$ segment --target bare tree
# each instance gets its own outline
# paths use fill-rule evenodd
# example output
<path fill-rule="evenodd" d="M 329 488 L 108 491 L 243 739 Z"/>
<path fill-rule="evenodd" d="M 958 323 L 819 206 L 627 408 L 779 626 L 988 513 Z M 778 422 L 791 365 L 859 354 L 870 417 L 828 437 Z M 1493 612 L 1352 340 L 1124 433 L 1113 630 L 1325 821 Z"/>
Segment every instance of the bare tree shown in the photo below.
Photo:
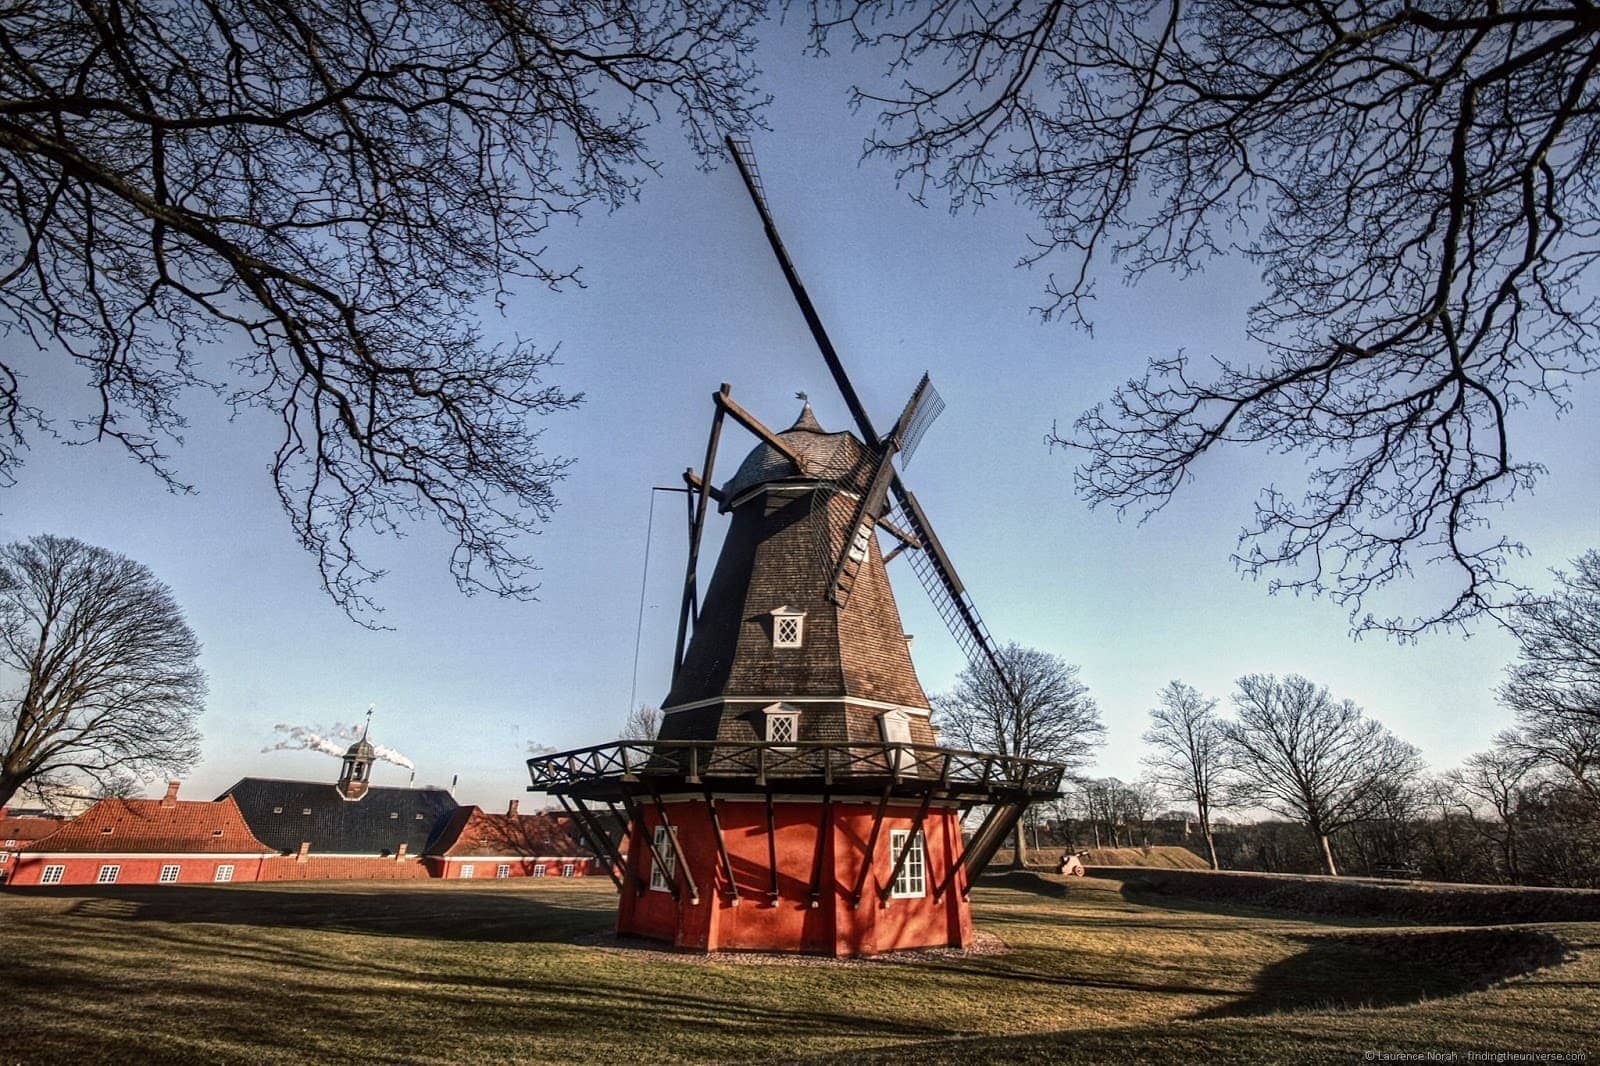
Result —
<path fill-rule="evenodd" d="M 1520 758 L 1530 769 L 1554 773 L 1561 789 L 1571 792 L 1592 808 L 1593 813 L 1600 814 L 1600 720 L 1546 716 L 1542 717 L 1524 717 L 1522 725 L 1497 735 L 1495 743 L 1513 757 Z"/>
<path fill-rule="evenodd" d="M 1158 693 L 1159 706 L 1151 710 L 1152 727 L 1143 734 L 1143 741 L 1154 749 L 1143 760 L 1157 782 L 1169 792 L 1194 804 L 1212 869 L 1220 869 L 1212 827 L 1212 812 L 1221 790 L 1226 764 L 1227 748 L 1221 732 L 1221 721 L 1215 713 L 1217 700 L 1204 697 L 1197 689 L 1174 679 Z"/>
<path fill-rule="evenodd" d="M 961 746 L 1013 757 L 1058 761 L 1071 768 L 1082 765 L 1102 739 L 1105 732 L 1096 703 L 1079 677 L 1079 668 L 1052 653 L 1011 642 L 1000 650 L 1000 659 L 1017 698 L 1014 702 L 991 666 L 970 665 L 959 674 L 954 689 L 932 700 L 940 729 Z M 1019 821 L 1012 864 L 1019 869 L 1025 862 L 1023 832 Z"/>
<path fill-rule="evenodd" d="M 1529 603 L 1516 617 L 1514 626 L 1520 642 L 1518 661 L 1510 667 L 1498 693 L 1502 703 L 1514 711 L 1525 724 L 1552 718 L 1600 721 L 1600 551 L 1590 550 L 1573 561 L 1573 572 L 1556 572 L 1557 588 L 1553 594 Z"/>
<path fill-rule="evenodd" d="M 73 438 L 115 441 L 174 488 L 183 484 L 168 454 L 185 422 L 177 400 L 208 391 L 235 408 L 265 408 L 282 423 L 272 471 L 280 501 L 334 601 L 360 618 L 372 607 L 356 541 L 420 519 L 437 521 L 455 542 L 450 567 L 460 587 L 527 595 L 532 564 L 517 540 L 549 517 L 567 460 L 542 453 L 534 417 L 570 408 L 581 398 L 542 382 L 554 346 L 486 340 L 475 313 L 489 298 L 502 303 L 517 278 L 554 290 L 577 281 L 576 268 L 546 252 L 546 228 L 592 204 L 611 209 L 630 199 L 653 166 L 644 135 L 663 110 L 676 112 L 701 153 L 716 151 L 719 134 L 753 121 L 749 27 L 762 11 L 758 0 L 479 4 L 445 1 L 122 0 L 11 5 L 0 30 L 0 331 L 71 358 L 88 373 L 93 411 L 70 425 Z M 25 395 L 15 342 L 0 363 L 0 482 L 11 477 L 28 432 L 57 432 L 42 395 Z M 210 342 L 227 342 L 226 356 L 208 360 Z"/>
<path fill-rule="evenodd" d="M 1587 3 L 1548 0 L 1432 5 L 1076 0 L 1034 4 L 957 0 L 811 0 L 816 49 L 838 36 L 888 52 L 887 78 L 857 90 L 857 102 L 881 110 L 870 151 L 896 161 L 920 199 L 942 190 L 956 209 L 1011 195 L 1041 219 L 1024 262 L 1055 262 L 1042 311 L 1085 324 L 1102 262 L 1114 262 L 1129 281 L 1160 269 L 1188 275 L 1218 256 L 1239 256 L 1260 269 L 1265 293 L 1248 314 L 1254 353 L 1193 363 L 1182 354 L 1161 356 L 1058 441 L 1084 452 L 1079 485 L 1090 501 L 1148 513 L 1160 509 L 1219 445 L 1256 445 L 1310 459 L 1303 492 L 1265 490 L 1235 558 L 1250 573 L 1272 575 L 1272 588 L 1324 590 L 1350 611 L 1353 625 L 1407 634 L 1466 623 L 1521 599 L 1504 566 L 1520 545 L 1485 528 L 1500 507 L 1542 470 L 1512 439 L 1511 408 L 1560 415 L 1572 377 L 1597 368 L 1600 305 L 1590 298 L 1600 222 L 1600 109 L 1595 108 L 1600 12 Z M 1427 561 L 1452 580 L 1439 598 L 1389 618 L 1362 613 L 1369 594 Z"/>
<path fill-rule="evenodd" d="M 1460 798 L 1460 805 L 1476 830 L 1496 846 L 1505 878 L 1512 883 L 1519 883 L 1522 878 L 1518 845 L 1518 806 L 1523 785 L 1532 767 L 1528 759 L 1507 745 L 1498 745 L 1491 750 L 1469 756 L 1462 766 L 1446 775 L 1445 785 Z"/>
<path fill-rule="evenodd" d="M 659 708 L 653 705 L 641 703 L 634 710 L 630 712 L 617 736 L 618 740 L 654 740 L 658 736 L 662 720 L 662 714 Z"/>
<path fill-rule="evenodd" d="M 1303 824 L 1318 845 L 1326 874 L 1338 874 L 1330 840 L 1333 833 L 1373 813 L 1387 783 L 1421 772 L 1417 750 L 1397 738 L 1350 700 L 1336 702 L 1326 689 L 1298 675 L 1277 676 L 1256 674 L 1241 677 L 1233 699 L 1237 717 L 1221 727 L 1240 777 L 1242 795 L 1252 802 Z"/>
<path fill-rule="evenodd" d="M 181 773 L 198 757 L 196 719 L 203 706 L 206 682 L 198 664 L 199 645 L 170 591 L 143 564 L 70 538 L 42 536 L 0 547 L 0 665 L 8 675 L 0 711 L 0 808 L 23 785 L 46 789 L 86 778 L 107 795 L 123 794 L 129 780 L 154 772 Z"/>

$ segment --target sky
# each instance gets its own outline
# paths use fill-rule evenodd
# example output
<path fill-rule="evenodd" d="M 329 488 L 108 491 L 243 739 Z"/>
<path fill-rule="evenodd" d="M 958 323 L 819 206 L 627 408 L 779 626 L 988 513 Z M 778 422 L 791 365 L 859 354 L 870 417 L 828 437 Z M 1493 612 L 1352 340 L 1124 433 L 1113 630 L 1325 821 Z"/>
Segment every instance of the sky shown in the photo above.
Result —
<path fill-rule="evenodd" d="M 636 203 L 551 230 L 551 254 L 581 265 L 585 287 L 555 294 L 530 285 L 483 321 L 487 334 L 561 343 L 553 380 L 588 397 L 582 408 L 544 420 L 546 450 L 577 460 L 560 488 L 561 507 L 531 547 L 542 568 L 536 602 L 459 594 L 447 571 L 450 544 L 427 525 L 365 545 L 368 559 L 390 572 L 377 591 L 387 631 L 361 629 L 328 601 L 276 502 L 267 468 L 276 435 L 271 416 L 247 411 L 232 421 L 215 401 L 193 396 L 177 471 L 199 491 L 177 496 L 111 445 L 71 447 L 36 438 L 16 486 L 0 493 L 0 538 L 67 534 L 139 559 L 174 590 L 201 642 L 209 685 L 202 760 L 185 779 L 184 796 L 213 797 L 243 775 L 333 780 L 338 760 L 306 751 L 273 751 L 276 724 L 333 727 L 374 708 L 372 735 L 416 762 L 416 784 L 457 785 L 458 800 L 495 807 L 525 793 L 528 745 L 568 749 L 612 740 L 633 701 L 658 702 L 667 690 L 687 540 L 681 495 L 650 492 L 701 463 L 718 385 L 772 428 L 786 428 L 807 391 L 825 428 L 846 428 L 849 419 L 768 247 L 733 167 L 703 173 L 670 127 L 654 138 L 663 167 Z M 1246 264 L 1225 261 L 1194 277 L 1152 277 L 1131 288 L 1102 271 L 1092 335 L 1032 314 L 1047 281 L 1043 269 L 1018 269 L 1031 218 L 1005 203 L 958 215 L 912 203 L 887 164 L 859 158 L 872 118 L 846 106 L 850 84 L 878 74 L 871 57 L 803 58 L 795 29 L 769 27 L 760 57 L 774 101 L 754 146 L 783 239 L 865 403 L 881 426 L 894 418 L 925 370 L 947 402 L 906 473 L 994 635 L 1054 651 L 1080 667 L 1109 732 L 1091 772 L 1134 778 L 1155 691 L 1177 677 L 1224 701 L 1245 672 L 1300 672 L 1361 705 L 1444 770 L 1511 724 L 1492 692 L 1515 644 L 1501 631 L 1429 636 L 1414 644 L 1350 636 L 1346 612 L 1320 598 L 1270 595 L 1237 573 L 1228 558 L 1260 486 L 1297 474 L 1284 460 L 1240 450 L 1209 456 L 1171 507 L 1144 524 L 1088 508 L 1072 491 L 1073 458 L 1044 444 L 1053 425 L 1065 426 L 1158 354 L 1249 356 L 1243 318 L 1258 283 Z M 1529 546 L 1514 574 L 1535 583 L 1596 542 L 1594 504 L 1600 479 L 1584 404 L 1600 402 L 1592 382 L 1566 419 L 1525 415 L 1516 447 L 1550 468 L 1536 492 L 1496 515 L 1497 527 Z M 946 690 L 964 662 L 904 562 L 890 568 L 924 689 Z M 27 389 L 60 415 L 87 403 L 86 373 L 49 354 L 22 354 Z M 729 427 L 715 478 L 727 478 L 755 440 Z M 712 515 L 701 559 L 708 579 L 726 517 Z M 381 764 L 376 784 L 407 784 L 410 771 Z M 231 354 L 224 343 L 207 355 L 218 366 Z"/>

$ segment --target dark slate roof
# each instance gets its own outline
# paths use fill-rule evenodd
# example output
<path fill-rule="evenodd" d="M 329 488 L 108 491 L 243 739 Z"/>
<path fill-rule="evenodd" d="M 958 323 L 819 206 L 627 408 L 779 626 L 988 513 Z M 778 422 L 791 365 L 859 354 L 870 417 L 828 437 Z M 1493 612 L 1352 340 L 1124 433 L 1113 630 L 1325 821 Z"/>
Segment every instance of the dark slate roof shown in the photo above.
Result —
<path fill-rule="evenodd" d="M 346 800 L 333 783 L 244 778 L 223 794 L 233 797 L 255 836 L 283 853 L 297 852 L 302 842 L 310 842 L 312 854 L 386 855 L 396 853 L 402 843 L 410 855 L 423 855 L 432 839 L 444 828 L 459 806 L 447 790 L 431 788 L 370 787 L 360 800 Z"/>
<path fill-rule="evenodd" d="M 735 474 L 722 487 L 724 511 L 742 494 L 758 485 L 791 478 L 820 479 L 843 482 L 849 489 L 858 487 L 850 482 L 867 480 L 858 476 L 866 467 L 867 451 L 849 432 L 827 433 L 816 420 L 807 403 L 793 426 L 776 436 L 803 459 L 803 468 L 798 470 L 790 459 L 765 441 L 759 442 L 745 458 Z"/>

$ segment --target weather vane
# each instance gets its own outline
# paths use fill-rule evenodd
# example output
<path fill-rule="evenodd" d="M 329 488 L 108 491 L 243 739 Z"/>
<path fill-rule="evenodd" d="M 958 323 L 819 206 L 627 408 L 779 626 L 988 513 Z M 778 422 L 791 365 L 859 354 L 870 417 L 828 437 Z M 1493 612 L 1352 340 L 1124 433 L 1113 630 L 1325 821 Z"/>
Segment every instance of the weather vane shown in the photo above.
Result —
<path fill-rule="evenodd" d="M 808 402 L 808 393 L 804 391 L 799 391 L 795 393 L 795 397 L 802 400 L 804 402 Z"/>

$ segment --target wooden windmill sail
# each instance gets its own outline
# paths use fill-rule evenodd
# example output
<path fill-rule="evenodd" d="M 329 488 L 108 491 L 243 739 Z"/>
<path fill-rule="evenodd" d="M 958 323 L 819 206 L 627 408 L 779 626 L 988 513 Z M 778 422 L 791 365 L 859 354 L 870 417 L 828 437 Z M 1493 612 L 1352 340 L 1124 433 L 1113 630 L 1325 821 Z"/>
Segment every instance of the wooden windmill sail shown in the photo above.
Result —
<path fill-rule="evenodd" d="M 917 429 L 916 404 L 928 383 L 926 375 L 903 415 L 888 436 L 880 439 L 798 274 L 775 226 L 750 143 L 746 138 L 729 136 L 725 141 L 763 224 L 764 232 L 831 375 L 862 436 L 882 457 L 881 474 L 893 496 L 893 507 L 885 516 L 892 527 L 909 531 L 908 546 L 915 549 L 910 557 L 913 569 L 939 615 L 971 663 L 981 669 L 992 670 L 1011 702 L 1019 702 L 1018 692 L 995 643 L 920 503 L 889 463 L 894 454 L 904 448 L 903 439 L 909 428 L 916 428 L 911 448 L 932 418 L 925 418 Z"/>

